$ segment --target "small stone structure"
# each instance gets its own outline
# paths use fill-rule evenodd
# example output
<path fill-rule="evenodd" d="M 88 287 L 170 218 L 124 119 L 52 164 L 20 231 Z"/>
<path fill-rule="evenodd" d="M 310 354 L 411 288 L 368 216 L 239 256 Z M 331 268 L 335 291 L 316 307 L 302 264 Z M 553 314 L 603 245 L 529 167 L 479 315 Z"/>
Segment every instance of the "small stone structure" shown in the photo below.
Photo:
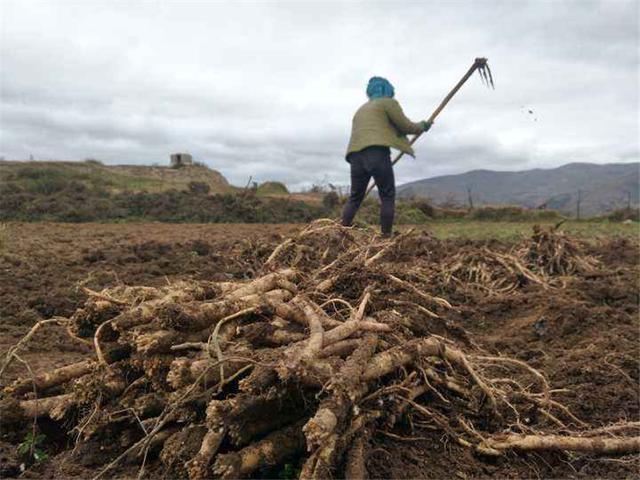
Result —
<path fill-rule="evenodd" d="M 173 168 L 189 165 L 193 165 L 192 155 L 187 153 L 175 153 L 170 155 L 170 166 Z"/>

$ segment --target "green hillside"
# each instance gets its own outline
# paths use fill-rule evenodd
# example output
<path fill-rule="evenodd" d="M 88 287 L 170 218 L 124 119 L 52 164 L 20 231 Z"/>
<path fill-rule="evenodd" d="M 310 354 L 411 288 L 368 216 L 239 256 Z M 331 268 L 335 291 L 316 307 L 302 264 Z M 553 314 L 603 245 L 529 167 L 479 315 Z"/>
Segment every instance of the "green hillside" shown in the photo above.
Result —
<path fill-rule="evenodd" d="M 223 175 L 216 171 L 200 165 L 188 166 L 176 169 L 167 167 L 127 165 L 108 166 L 95 161 L 75 162 L 40 162 L 0 161 L 0 188 L 13 192 L 17 189 L 34 193 L 43 193 L 48 194 L 61 191 L 71 185 L 80 186 L 93 190 L 102 190 L 110 193 L 131 192 L 160 192 L 170 190 L 188 190 L 191 182 L 199 182 L 208 185 L 210 193 L 228 193 L 234 190 Z"/>

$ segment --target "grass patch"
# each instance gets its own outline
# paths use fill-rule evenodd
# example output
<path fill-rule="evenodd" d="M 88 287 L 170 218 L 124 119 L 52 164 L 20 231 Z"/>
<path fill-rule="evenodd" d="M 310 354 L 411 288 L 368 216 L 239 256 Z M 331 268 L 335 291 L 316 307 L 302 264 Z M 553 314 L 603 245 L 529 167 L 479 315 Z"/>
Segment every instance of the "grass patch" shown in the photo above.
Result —
<path fill-rule="evenodd" d="M 535 210 L 527 209 L 517 206 L 505 205 L 507 206 L 487 206 L 477 208 L 468 213 L 468 217 L 473 220 L 510 221 L 522 222 L 523 221 L 559 221 L 564 218 L 560 213 L 554 210 Z"/>
<path fill-rule="evenodd" d="M 467 219 L 455 221 L 436 220 L 417 228 L 423 227 L 427 231 L 442 239 L 465 238 L 479 240 L 486 240 L 495 239 L 508 242 L 515 242 L 531 236 L 534 225 L 553 226 L 557 222 L 536 222 L 532 221 L 522 222 L 477 221 Z M 639 238 L 640 232 L 639 224 L 627 224 L 597 221 L 569 221 L 560 226 L 561 230 L 580 238 L 590 239 L 602 237 L 622 236 Z M 407 228 L 403 225 L 402 229 Z"/>

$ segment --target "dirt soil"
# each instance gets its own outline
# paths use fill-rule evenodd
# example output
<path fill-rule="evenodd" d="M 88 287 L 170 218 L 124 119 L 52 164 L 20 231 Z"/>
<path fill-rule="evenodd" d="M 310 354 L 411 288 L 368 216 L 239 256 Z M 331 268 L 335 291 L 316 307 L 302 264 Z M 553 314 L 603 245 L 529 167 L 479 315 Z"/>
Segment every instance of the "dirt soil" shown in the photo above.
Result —
<path fill-rule="evenodd" d="M 640 260 L 637 238 L 617 238 L 590 242 L 588 252 L 602 262 L 597 274 L 567 277 L 565 289 L 522 288 L 510 295 L 488 295 L 481 292 L 445 290 L 441 294 L 459 308 L 447 319 L 470 332 L 473 342 L 492 354 L 505 354 L 525 361 L 547 374 L 552 389 L 565 389 L 557 396 L 577 417 L 597 427 L 621 420 L 640 421 L 639 372 L 640 345 L 638 317 Z M 69 316 L 87 300 L 83 287 L 98 291 L 107 286 L 119 284 L 157 286 L 183 279 L 229 280 L 250 278 L 279 242 L 302 227 L 298 225 L 46 224 L 9 224 L 7 243 L 0 255 L 0 357 L 40 319 Z M 496 459 L 479 458 L 468 450 L 433 437 L 413 438 L 408 426 L 402 440 L 374 434 L 375 455 L 367 460 L 370 475 L 381 478 L 593 478 L 631 478 L 637 475 L 640 463 L 637 458 L 595 458 L 584 455 L 550 454 L 512 454 Z M 53 327 L 38 333 L 21 356 L 36 374 L 94 355 L 90 347 L 69 337 L 63 328 Z M 2 431 L 0 435 L 0 478 L 20 475 L 16 445 L 26 433 Z M 438 261 L 468 247 L 487 246 L 493 250 L 504 251 L 511 247 L 501 241 L 444 240 L 436 250 L 416 253 Z M 29 479 L 60 476 L 60 460 L 52 450 L 49 459 L 28 469 L 23 475 Z M 0 381 L 3 386 L 18 377 L 28 376 L 24 366 L 14 363 Z M 68 469 L 63 470 L 67 476 L 86 476 L 88 471 Z"/>

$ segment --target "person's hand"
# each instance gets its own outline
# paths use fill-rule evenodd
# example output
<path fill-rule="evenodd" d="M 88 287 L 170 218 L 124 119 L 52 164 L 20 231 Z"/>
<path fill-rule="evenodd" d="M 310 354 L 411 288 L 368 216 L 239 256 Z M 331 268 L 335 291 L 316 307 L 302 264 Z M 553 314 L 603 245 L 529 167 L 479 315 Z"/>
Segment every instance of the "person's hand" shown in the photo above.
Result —
<path fill-rule="evenodd" d="M 433 122 L 431 121 L 426 120 L 421 122 L 423 128 L 423 132 L 427 132 L 431 127 L 433 124 Z"/>

